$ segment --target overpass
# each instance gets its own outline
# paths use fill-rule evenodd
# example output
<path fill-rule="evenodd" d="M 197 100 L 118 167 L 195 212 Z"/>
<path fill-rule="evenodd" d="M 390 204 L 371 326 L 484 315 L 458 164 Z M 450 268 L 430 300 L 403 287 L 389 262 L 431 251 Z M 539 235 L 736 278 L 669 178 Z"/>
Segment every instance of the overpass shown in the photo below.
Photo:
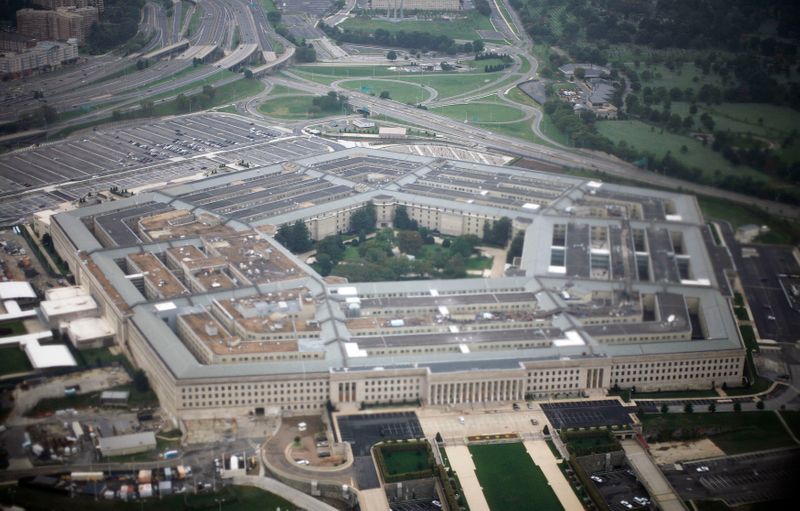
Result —
<path fill-rule="evenodd" d="M 189 48 L 190 44 L 188 40 L 185 39 L 178 42 L 162 48 L 153 51 L 141 56 L 141 58 L 149 60 L 152 59 L 157 59 L 179 53 Z"/>
<path fill-rule="evenodd" d="M 243 64 L 250 62 L 252 58 L 260 59 L 262 53 L 258 52 L 259 46 L 256 44 L 242 44 L 228 55 L 213 64 L 218 68 L 232 70 Z"/>
<path fill-rule="evenodd" d="M 256 68 L 250 69 L 255 77 L 260 77 L 265 75 L 269 70 L 282 64 L 288 61 L 293 55 L 296 49 L 292 46 L 289 46 L 283 54 L 275 60 L 274 60 Z"/>

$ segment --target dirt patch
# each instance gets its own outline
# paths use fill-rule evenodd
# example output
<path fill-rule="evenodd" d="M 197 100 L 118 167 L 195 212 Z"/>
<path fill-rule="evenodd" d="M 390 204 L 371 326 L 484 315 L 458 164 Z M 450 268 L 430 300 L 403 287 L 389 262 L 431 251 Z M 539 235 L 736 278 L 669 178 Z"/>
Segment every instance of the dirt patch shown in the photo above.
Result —
<path fill-rule="evenodd" d="M 670 442 L 650 443 L 649 445 L 651 454 L 655 460 L 657 464 L 661 465 L 720 456 L 724 456 L 726 454 L 709 439 L 704 439 L 697 441 Z"/>

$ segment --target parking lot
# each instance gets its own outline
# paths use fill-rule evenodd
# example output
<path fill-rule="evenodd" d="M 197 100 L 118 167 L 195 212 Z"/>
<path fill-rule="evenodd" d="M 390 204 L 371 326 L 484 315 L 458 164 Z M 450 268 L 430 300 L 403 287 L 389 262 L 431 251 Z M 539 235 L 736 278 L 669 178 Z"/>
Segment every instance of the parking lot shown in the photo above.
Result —
<path fill-rule="evenodd" d="M 351 443 L 354 457 L 353 466 L 359 489 L 379 488 L 379 483 L 369 449 L 376 443 L 390 439 L 401 439 L 418 438 L 424 436 L 419 422 L 414 412 L 394 412 L 392 413 L 382 413 L 340 416 L 336 417 L 338 428 L 342 441 Z"/>
<path fill-rule="evenodd" d="M 790 496 L 792 481 L 796 481 L 796 468 L 800 458 L 800 448 L 782 451 L 723 457 L 683 464 L 680 471 L 673 465 L 661 466 L 662 470 L 672 485 L 683 499 L 723 499 L 728 505 L 733 506 L 750 502 L 778 500 Z"/>
<path fill-rule="evenodd" d="M 83 137 L 0 155 L 0 224 L 12 224 L 36 211 L 55 207 L 62 202 L 77 200 L 95 192 L 115 186 L 128 190 L 202 176 L 225 165 L 242 161 L 253 167 L 326 152 L 329 145 L 317 138 L 287 138 L 284 132 L 234 116 L 208 113 L 162 121 L 94 132 Z"/>
<path fill-rule="evenodd" d="M 612 511 L 626 511 L 629 509 L 649 509 L 650 506 L 637 499 L 645 499 L 650 500 L 646 490 L 643 486 L 637 479 L 632 470 L 628 469 L 613 470 L 615 471 L 593 473 L 592 476 L 601 480 L 602 482 L 593 479 L 593 483 Z M 625 501 L 629 505 L 624 505 Z"/>
<path fill-rule="evenodd" d="M 632 423 L 630 414 L 635 412 L 635 408 L 622 406 L 618 400 L 593 400 L 591 401 L 583 401 L 548 403 L 542 403 L 541 407 L 553 427 L 557 429 L 568 428 L 602 427 L 613 425 L 628 425 Z"/>

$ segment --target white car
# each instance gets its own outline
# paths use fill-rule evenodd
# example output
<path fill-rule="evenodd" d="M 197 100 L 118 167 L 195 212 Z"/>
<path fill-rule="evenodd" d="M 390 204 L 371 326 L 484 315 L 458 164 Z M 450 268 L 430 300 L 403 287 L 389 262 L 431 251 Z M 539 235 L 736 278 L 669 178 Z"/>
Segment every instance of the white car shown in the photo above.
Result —
<path fill-rule="evenodd" d="M 632 498 L 634 502 L 639 505 L 644 506 L 648 505 L 650 502 L 648 498 L 636 496 Z"/>
<path fill-rule="evenodd" d="M 433 505 L 437 507 L 437 508 L 441 508 L 442 507 L 440 501 L 436 500 L 432 500 L 431 503 Z"/>
<path fill-rule="evenodd" d="M 300 465 L 309 465 L 310 463 L 310 461 L 306 459 L 298 459 L 300 460 L 296 460 L 296 463 Z"/>
<path fill-rule="evenodd" d="M 593 475 L 589 477 L 591 480 L 597 483 L 603 483 L 604 481 L 601 477 L 594 475 Z"/>
<path fill-rule="evenodd" d="M 708 466 L 700 466 L 696 468 L 697 473 L 698 472 L 707 472 L 710 470 Z"/>
<path fill-rule="evenodd" d="M 633 509 L 634 506 L 629 502 L 626 500 L 622 500 L 620 501 L 620 505 L 621 505 L 628 509 Z"/>

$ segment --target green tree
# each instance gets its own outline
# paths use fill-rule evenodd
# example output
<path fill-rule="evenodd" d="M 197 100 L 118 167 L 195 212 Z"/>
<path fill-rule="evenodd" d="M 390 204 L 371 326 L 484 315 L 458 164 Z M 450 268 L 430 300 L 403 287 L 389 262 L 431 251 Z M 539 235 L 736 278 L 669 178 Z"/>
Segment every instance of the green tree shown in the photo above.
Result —
<path fill-rule="evenodd" d="M 377 221 L 377 213 L 374 204 L 370 202 L 362 207 L 351 215 L 350 224 L 350 228 L 351 232 L 358 233 L 360 237 L 364 237 L 366 234 L 374 231 Z"/>
<path fill-rule="evenodd" d="M 669 411 L 669 407 L 667 404 L 663 404 L 660 409 L 660 412 L 663 414 L 667 414 Z"/>
<path fill-rule="evenodd" d="M 686 403 L 684 407 L 684 413 L 693 413 L 693 405 L 690 403 Z"/>
<path fill-rule="evenodd" d="M 313 248 L 313 243 L 309 229 L 302 220 L 297 220 L 293 225 L 291 230 L 292 246 L 292 251 L 296 253 L 301 253 L 309 251 Z"/>
<path fill-rule="evenodd" d="M 418 223 L 410 218 L 406 207 L 402 205 L 395 207 L 395 210 L 393 220 L 393 225 L 396 229 L 401 230 L 418 230 Z"/>
<path fill-rule="evenodd" d="M 318 253 L 316 257 L 316 265 L 319 272 L 322 276 L 329 276 L 335 264 L 335 263 L 328 254 L 324 253 Z"/>
<path fill-rule="evenodd" d="M 135 389 L 140 392 L 147 392 L 150 388 L 148 377 L 144 371 L 138 368 L 134 373 L 133 380 L 133 384 Z"/>
<path fill-rule="evenodd" d="M 455 238 L 451 243 L 450 247 L 450 253 L 461 256 L 464 260 L 470 257 L 474 251 L 476 246 L 480 244 L 480 240 L 477 236 L 471 235 L 463 235 Z"/>
<path fill-rule="evenodd" d="M 712 413 L 715 412 L 716 412 L 716 403 L 712 401 L 709 405 L 708 407 L 708 411 Z"/>
<path fill-rule="evenodd" d="M 389 50 L 386 56 L 387 59 L 391 61 L 393 61 L 397 60 L 398 56 L 395 50 Z"/>
<path fill-rule="evenodd" d="M 390 99 L 390 93 L 391 92 L 383 90 L 385 91 L 381 91 L 379 96 L 381 100 L 382 99 Z"/>
<path fill-rule="evenodd" d="M 251 69 L 248 68 L 244 70 L 244 75 L 246 79 L 251 79 L 255 76 L 254 75 Z"/>
<path fill-rule="evenodd" d="M 579 80 L 583 80 L 585 77 L 586 73 L 585 69 L 581 67 L 578 67 L 574 69 L 574 77 Z"/>
<path fill-rule="evenodd" d="M 736 401 L 733 406 L 733 410 L 736 412 L 741 412 L 742 408 L 741 406 L 741 402 L 737 401 Z"/>
<path fill-rule="evenodd" d="M 484 223 L 483 232 L 483 241 L 488 244 L 504 247 L 508 242 L 511 236 L 512 228 L 512 222 L 510 218 L 506 217 L 502 217 L 502 218 L 490 224 L 488 221 Z"/>
<path fill-rule="evenodd" d="M 764 410 L 765 406 L 765 404 L 763 400 L 759 400 L 756 404 L 756 408 L 759 410 Z"/>
<path fill-rule="evenodd" d="M 343 259 L 346 249 L 339 235 L 332 235 L 324 238 L 317 243 L 317 259 L 323 254 L 328 256 L 334 264 Z"/>
<path fill-rule="evenodd" d="M 519 231 L 514 237 L 507 253 L 506 263 L 512 263 L 515 257 L 521 257 L 524 246 L 524 231 Z"/>
<path fill-rule="evenodd" d="M 485 45 L 483 41 L 479 39 L 472 41 L 472 48 L 475 54 L 481 53 L 485 48 Z"/>
<path fill-rule="evenodd" d="M 416 231 L 401 230 L 397 236 L 399 250 L 404 253 L 414 255 L 418 254 L 423 245 L 422 236 Z"/>

